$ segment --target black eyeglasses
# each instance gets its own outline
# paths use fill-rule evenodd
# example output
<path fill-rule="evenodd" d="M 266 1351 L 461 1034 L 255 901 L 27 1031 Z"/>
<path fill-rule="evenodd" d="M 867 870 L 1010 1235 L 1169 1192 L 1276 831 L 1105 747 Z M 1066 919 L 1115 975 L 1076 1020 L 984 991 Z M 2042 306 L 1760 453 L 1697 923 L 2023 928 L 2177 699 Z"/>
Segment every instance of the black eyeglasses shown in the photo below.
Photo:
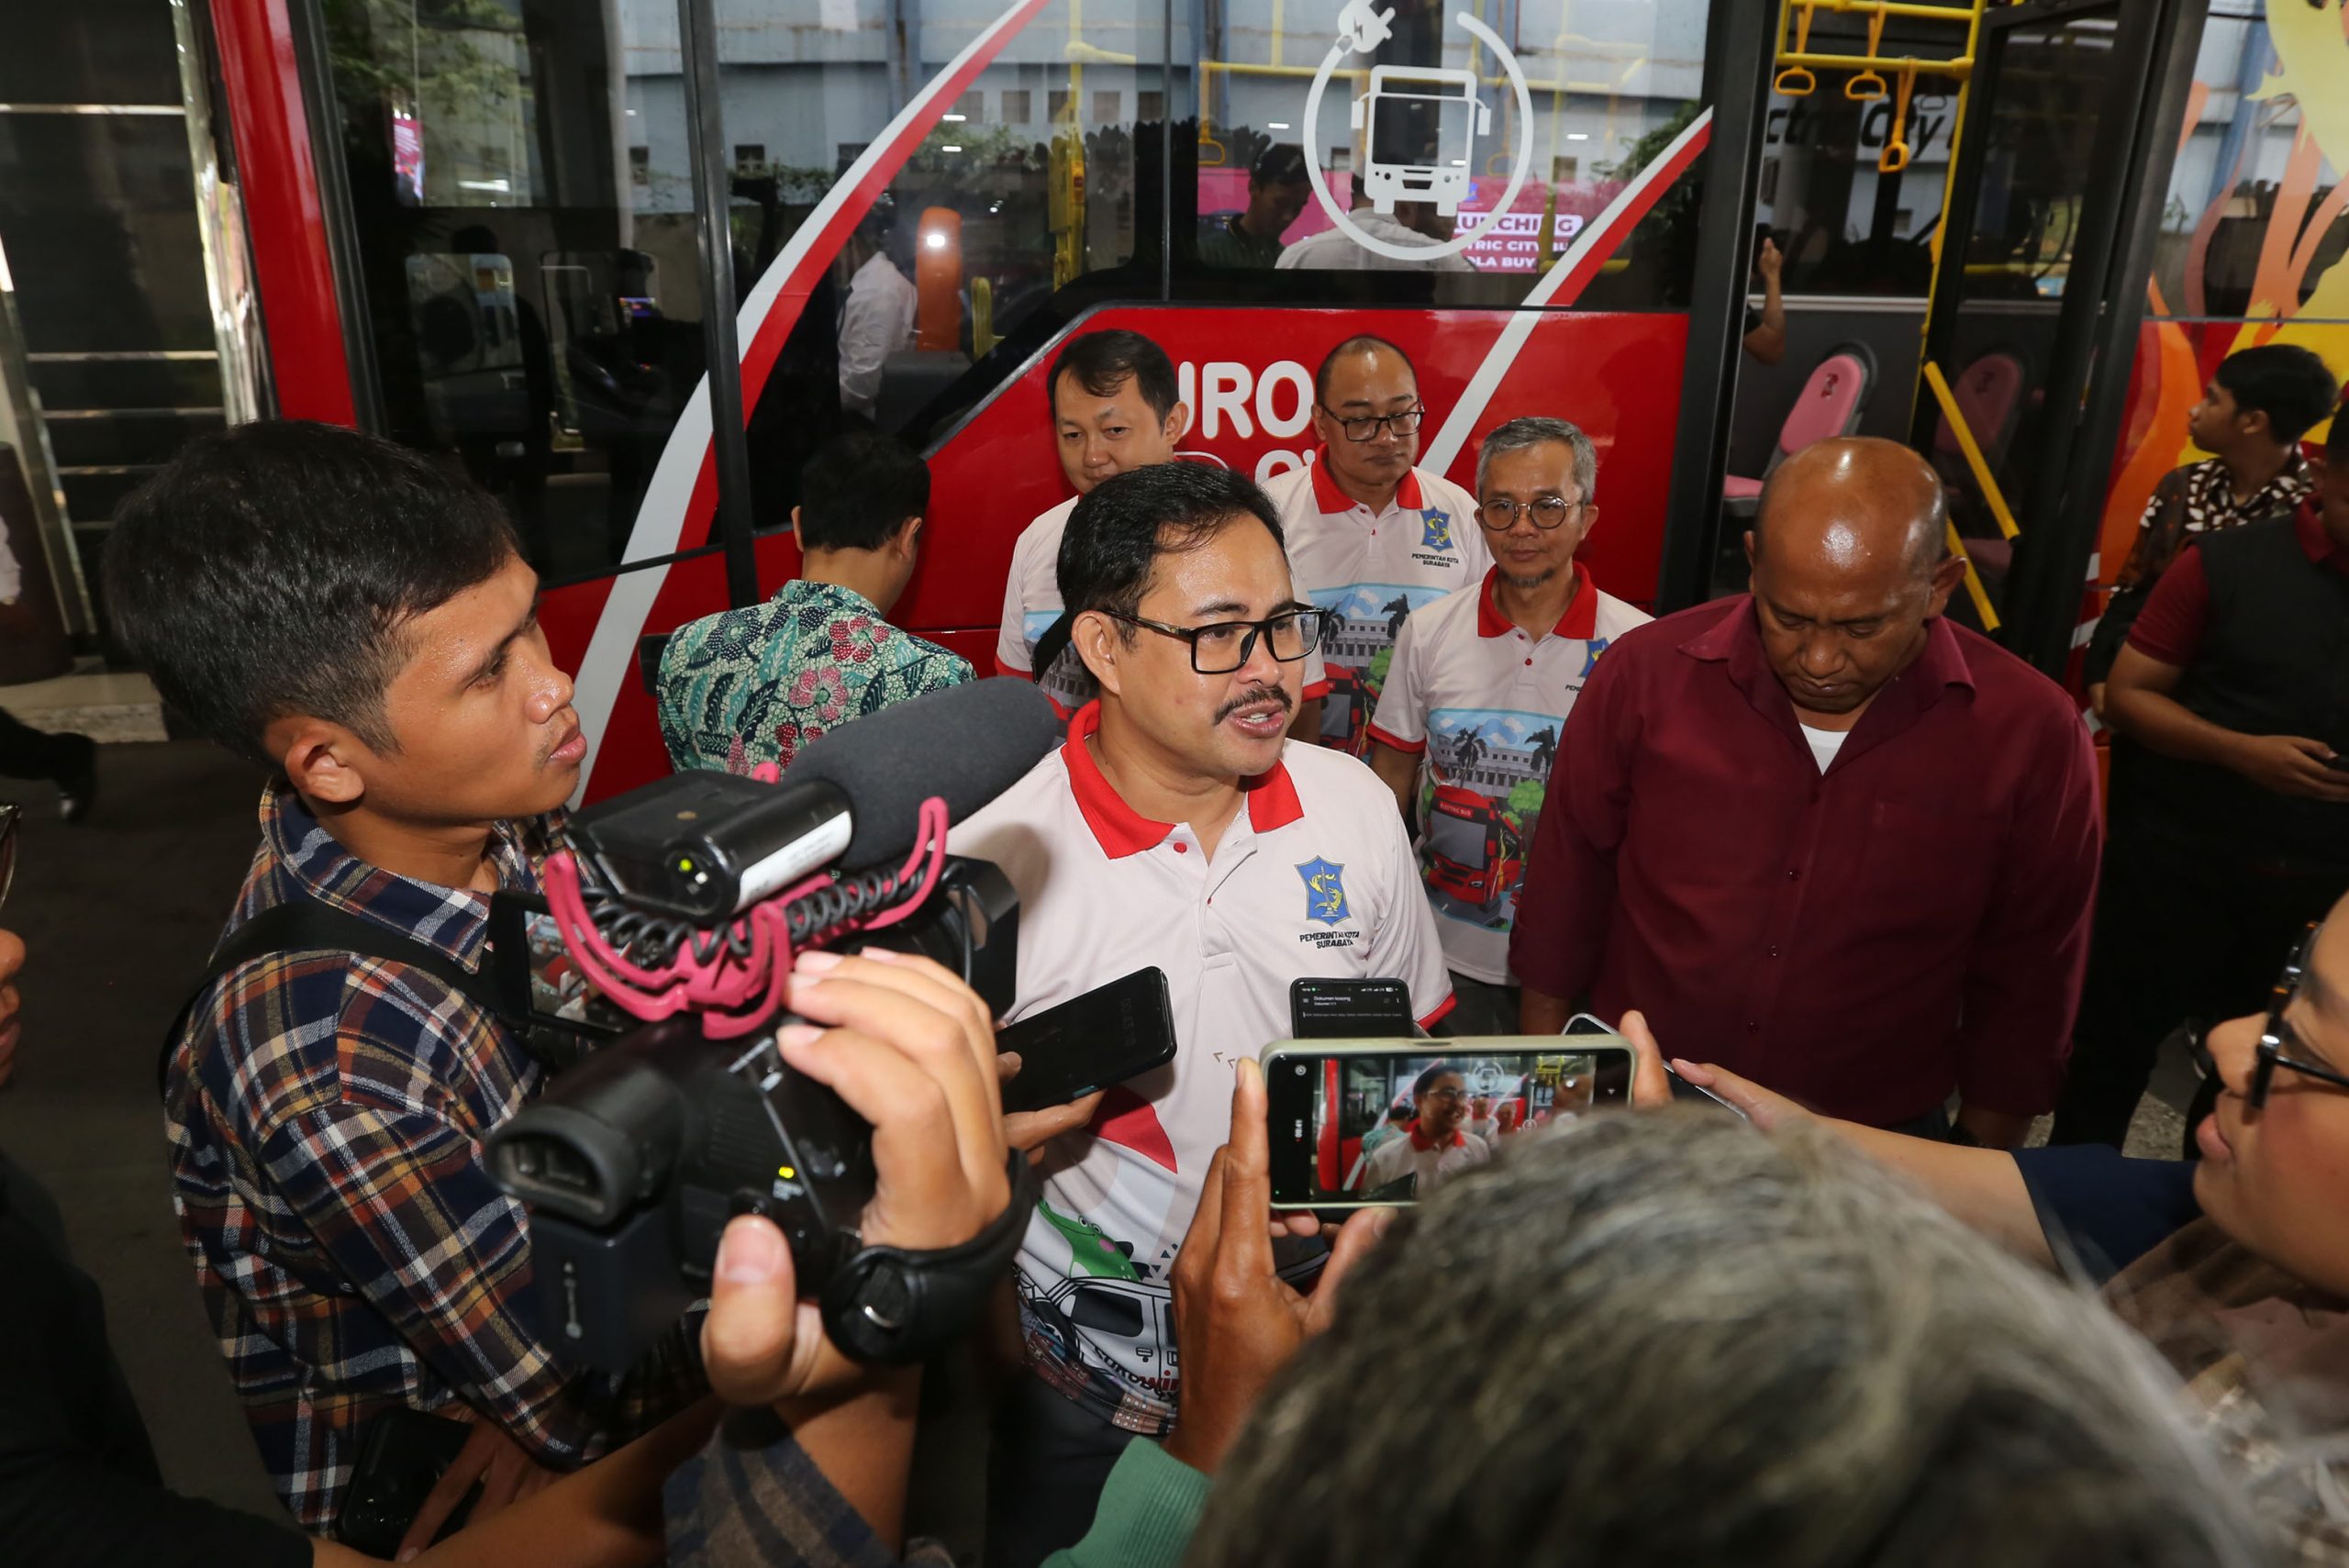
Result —
<path fill-rule="evenodd" d="M 1347 417 L 1320 404 L 1323 412 L 1339 424 L 1349 442 L 1364 443 L 1376 439 L 1383 427 L 1397 437 L 1408 437 L 1419 432 L 1425 416 L 1425 406 L 1418 406 L 1398 413 L 1362 417 Z"/>
<path fill-rule="evenodd" d="M 1594 505 L 1585 502 L 1569 502 L 1555 495 L 1544 495 L 1527 504 L 1498 497 L 1480 504 L 1477 516 L 1481 526 L 1490 531 L 1504 532 L 1512 528 L 1520 513 L 1530 513 L 1536 527 L 1545 531 L 1558 529 L 1573 517 L 1596 509 Z"/>
<path fill-rule="evenodd" d="M 2308 961 L 2320 925 L 2312 923 L 2286 965 L 2276 984 L 2245 1097 L 2249 1108 L 2264 1108 L 2277 1068 L 2283 1068 L 2341 1088 L 2349 1089 L 2349 1073 L 2320 1062 L 2308 1060 L 2308 1047 L 2284 1017 L 2303 985 Z M 2195 1041 L 2195 1063 L 2207 1077 L 2217 1070 L 2204 1037 Z"/>
<path fill-rule="evenodd" d="M 21 806 L 12 803 L 0 803 L 0 904 L 4 904 L 11 886 L 16 864 Z"/>
<path fill-rule="evenodd" d="M 1189 643 L 1194 673 L 1205 674 L 1230 673 L 1244 667 L 1253 654 L 1260 636 L 1265 638 L 1275 661 L 1292 662 L 1304 659 L 1319 643 L 1327 613 L 1316 608 L 1283 612 L 1257 621 L 1235 620 L 1186 628 L 1115 611 L 1105 611 L 1113 618 Z"/>

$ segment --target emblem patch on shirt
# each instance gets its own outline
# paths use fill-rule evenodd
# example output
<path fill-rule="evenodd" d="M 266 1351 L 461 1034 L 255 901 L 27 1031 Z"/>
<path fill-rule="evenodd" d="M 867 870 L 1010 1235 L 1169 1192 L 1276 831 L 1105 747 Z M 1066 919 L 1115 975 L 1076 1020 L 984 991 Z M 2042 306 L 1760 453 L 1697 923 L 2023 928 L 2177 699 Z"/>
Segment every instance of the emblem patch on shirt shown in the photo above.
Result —
<path fill-rule="evenodd" d="M 1342 865 L 1317 857 L 1296 867 L 1306 886 L 1306 917 L 1333 927 L 1349 917 L 1350 910 L 1342 881 Z"/>
<path fill-rule="evenodd" d="M 1422 549 L 1449 551 L 1454 549 L 1451 529 L 1451 518 L 1448 513 L 1437 508 L 1424 508 L 1422 512 L 1423 530 Z"/>

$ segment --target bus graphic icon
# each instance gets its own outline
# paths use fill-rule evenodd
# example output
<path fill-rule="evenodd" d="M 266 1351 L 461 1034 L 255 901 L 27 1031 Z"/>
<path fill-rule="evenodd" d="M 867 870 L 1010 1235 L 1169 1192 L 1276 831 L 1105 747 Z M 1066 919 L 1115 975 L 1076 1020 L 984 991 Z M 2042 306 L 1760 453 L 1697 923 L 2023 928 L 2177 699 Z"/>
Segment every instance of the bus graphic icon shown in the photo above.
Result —
<path fill-rule="evenodd" d="M 1432 202 L 1443 216 L 1453 216 L 1469 193 L 1476 139 L 1490 131 L 1490 110 L 1479 98 L 1476 73 L 1464 69 L 1379 66 L 1373 69 L 1365 92 L 1351 103 L 1350 122 L 1353 129 L 1367 132 L 1368 155 L 1361 171 L 1363 188 L 1380 214 L 1391 216 L 1398 201 Z"/>

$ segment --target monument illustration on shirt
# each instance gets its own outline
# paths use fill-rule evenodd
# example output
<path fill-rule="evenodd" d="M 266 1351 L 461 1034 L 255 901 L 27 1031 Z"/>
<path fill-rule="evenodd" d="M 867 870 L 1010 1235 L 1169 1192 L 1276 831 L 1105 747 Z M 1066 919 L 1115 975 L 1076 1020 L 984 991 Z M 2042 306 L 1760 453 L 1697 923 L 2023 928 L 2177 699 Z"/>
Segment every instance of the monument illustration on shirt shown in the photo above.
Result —
<path fill-rule="evenodd" d="M 1368 722 L 1375 707 L 1391 663 L 1393 646 L 1406 619 L 1414 611 L 1443 596 L 1450 590 L 1442 586 L 1381 584 L 1356 584 L 1309 591 L 1314 606 L 1330 613 L 1320 645 L 1330 689 L 1324 703 L 1321 743 L 1359 756 Z M 1429 547 L 1450 550 L 1449 514 L 1431 508 L 1425 513 Z"/>
<path fill-rule="evenodd" d="M 1035 684 L 1065 711 L 1072 711 L 1091 698 L 1089 677 L 1073 646 L 1063 650 L 1051 670 L 1035 673 Z M 1063 614 L 1059 609 L 1026 610 L 1021 615 L 1021 629 L 1031 668 L 1037 645 Z"/>
<path fill-rule="evenodd" d="M 1422 876 L 1435 913 L 1497 932 L 1512 926 L 1519 889 L 1558 742 L 1560 723 L 1548 715 L 1496 709 L 1437 708 L 1428 714 L 1426 760 L 1420 784 L 1421 818 L 1426 825 L 1418 847 Z"/>

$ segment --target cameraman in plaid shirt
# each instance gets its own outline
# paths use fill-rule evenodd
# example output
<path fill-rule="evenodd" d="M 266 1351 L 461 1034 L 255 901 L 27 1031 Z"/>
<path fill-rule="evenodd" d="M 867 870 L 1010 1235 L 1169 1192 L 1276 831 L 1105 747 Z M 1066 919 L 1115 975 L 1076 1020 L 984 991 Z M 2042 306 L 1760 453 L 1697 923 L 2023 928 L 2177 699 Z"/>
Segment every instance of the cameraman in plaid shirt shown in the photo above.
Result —
<path fill-rule="evenodd" d="M 472 1437 L 405 1543 L 421 1546 L 468 1485 L 483 1483 L 476 1518 L 654 1424 L 701 1391 L 700 1368 L 679 1333 L 625 1380 L 576 1371 L 556 1359 L 535 1308 L 525 1214 L 490 1182 L 482 1140 L 540 1090 L 543 1075 L 503 1021 L 419 964 L 318 949 L 262 953 L 200 994 L 166 1064 L 166 1115 L 182 1234 L 265 1463 L 288 1510 L 313 1530 L 335 1520 L 369 1419 L 400 1406 L 471 1420 Z M 260 801 L 261 842 L 228 930 L 289 901 L 313 900 L 480 973 L 493 892 L 536 889 L 551 819 L 577 783 L 584 739 L 535 615 L 536 582 L 496 502 L 422 455 L 332 426 L 267 421 L 195 441 L 121 509 L 106 566 L 113 619 L 173 708 L 226 747 L 272 770 Z"/>

